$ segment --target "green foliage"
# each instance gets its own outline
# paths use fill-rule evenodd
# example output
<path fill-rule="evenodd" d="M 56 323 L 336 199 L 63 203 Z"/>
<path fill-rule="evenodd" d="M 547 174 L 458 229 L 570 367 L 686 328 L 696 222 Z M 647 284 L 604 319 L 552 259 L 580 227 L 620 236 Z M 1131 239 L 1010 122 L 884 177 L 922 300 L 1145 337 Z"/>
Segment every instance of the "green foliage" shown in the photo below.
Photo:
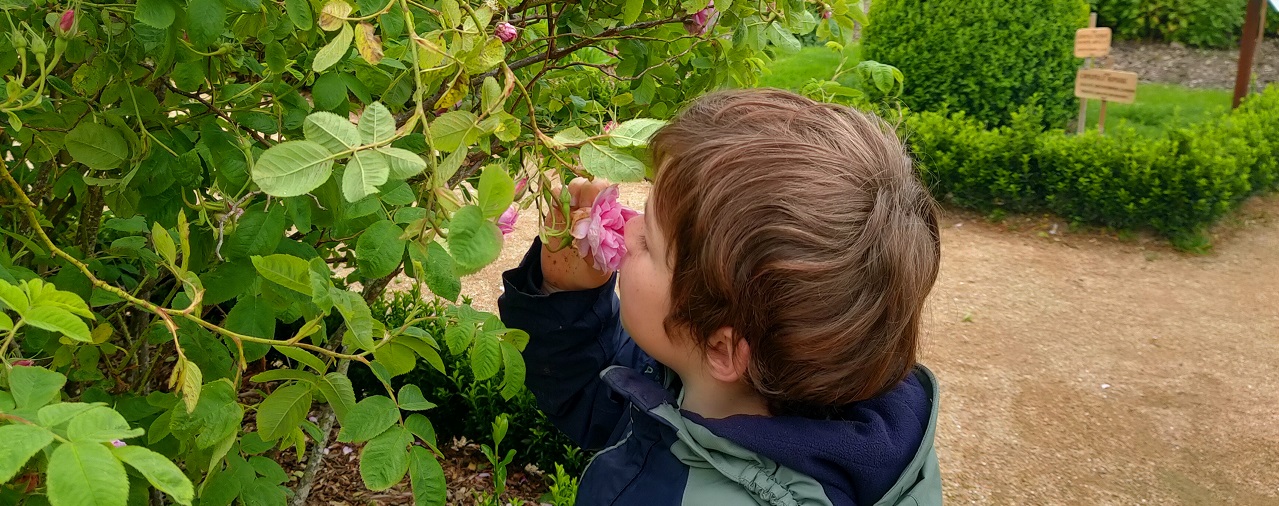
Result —
<path fill-rule="evenodd" d="M 901 99 L 909 108 L 919 111 L 941 110 L 947 105 L 987 124 L 1003 126 L 1011 123 L 1012 113 L 1025 104 L 1040 104 L 1043 108 L 1042 119 L 1050 126 L 1063 126 L 1077 109 L 1072 87 L 1079 62 L 1072 55 L 1075 30 L 1087 26 L 1087 7 L 1083 0 L 1032 0 L 1017 2 L 998 0 L 884 0 L 872 3 L 871 24 L 866 28 L 863 54 L 865 58 L 895 66 L 908 77 Z"/>
<path fill-rule="evenodd" d="M 574 475 L 567 473 L 562 465 L 556 464 L 554 473 L 551 477 L 547 492 L 541 499 L 543 503 L 548 503 L 554 506 L 573 506 L 576 502 L 579 482 L 578 478 Z"/>
<path fill-rule="evenodd" d="M 1229 49 L 1237 47 L 1242 32 L 1248 0 L 1087 0 L 1093 11 L 1098 12 L 1098 26 L 1111 27 L 1115 38 L 1120 39 L 1153 40 L 1177 42 L 1196 47 Z M 1279 19 L 1272 10 L 1268 18 L 1266 34 L 1279 34 Z"/>
<path fill-rule="evenodd" d="M 1039 110 L 1030 106 L 1014 116 L 1011 126 L 990 129 L 963 114 L 922 113 L 908 118 L 909 142 L 920 163 L 922 175 L 936 195 L 959 205 L 985 210 L 1050 211 L 1075 221 L 1125 229 L 1149 228 L 1167 236 L 1180 246 L 1202 245 L 1206 228 L 1254 193 L 1275 190 L 1279 174 L 1279 88 L 1271 87 L 1265 93 L 1251 97 L 1241 108 L 1218 120 L 1170 131 L 1164 136 L 1151 138 L 1121 127 L 1102 136 L 1094 132 L 1071 136 L 1059 130 L 1043 131 L 1039 125 Z"/>
<path fill-rule="evenodd" d="M 1231 92 L 1227 90 L 1194 89 L 1172 84 L 1142 83 L 1138 85 L 1136 102 L 1132 104 L 1107 103 L 1107 128 L 1112 129 L 1122 125 L 1149 137 L 1165 136 L 1167 131 L 1188 127 L 1214 120 L 1229 113 L 1231 102 Z M 1090 100 L 1087 127 L 1095 129 L 1099 115 L 1100 101 Z"/>

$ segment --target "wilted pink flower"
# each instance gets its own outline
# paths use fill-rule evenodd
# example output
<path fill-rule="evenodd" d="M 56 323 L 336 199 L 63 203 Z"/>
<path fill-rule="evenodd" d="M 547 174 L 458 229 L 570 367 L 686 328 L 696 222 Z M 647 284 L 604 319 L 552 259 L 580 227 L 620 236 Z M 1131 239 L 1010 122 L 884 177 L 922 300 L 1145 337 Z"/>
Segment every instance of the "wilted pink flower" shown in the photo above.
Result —
<path fill-rule="evenodd" d="M 342 451 L 343 455 L 347 455 L 351 454 L 354 450 L 349 446 L 345 446 L 345 444 L 342 448 Z"/>
<path fill-rule="evenodd" d="M 603 127 L 603 133 L 607 134 L 614 130 L 619 126 L 617 122 L 610 120 Z"/>
<path fill-rule="evenodd" d="M 528 178 L 524 177 L 517 181 L 515 186 L 514 193 L 517 200 L 522 196 L 528 185 Z"/>
<path fill-rule="evenodd" d="M 718 11 L 714 8 L 714 4 L 712 0 L 707 7 L 692 15 L 689 19 L 684 22 L 684 26 L 689 33 L 695 35 L 703 35 L 718 16 Z"/>
<path fill-rule="evenodd" d="M 618 185 L 611 185 L 596 197 L 590 209 L 590 214 L 574 224 L 572 234 L 580 254 L 583 258 L 591 257 L 596 269 L 607 272 L 617 270 L 626 254 L 626 247 L 623 234 L 626 222 L 640 213 L 621 205 L 618 201 L 619 193 Z"/>
<path fill-rule="evenodd" d="M 112 440 L 111 443 L 114 447 L 118 448 L 122 447 L 127 446 L 127 443 L 126 443 L 121 440 L 115 439 L 117 440 Z"/>
<path fill-rule="evenodd" d="M 830 19 L 832 16 L 832 11 L 828 10 L 826 10 L 822 12 L 821 17 L 824 19 Z"/>
<path fill-rule="evenodd" d="M 514 227 L 517 219 L 518 219 L 518 204 L 511 204 L 499 217 L 496 224 L 504 236 L 514 231 Z"/>
<path fill-rule="evenodd" d="M 501 22 L 495 28 L 495 35 L 504 43 L 508 43 L 516 39 L 518 35 L 518 31 L 516 27 L 511 24 L 506 22 Z"/>
<path fill-rule="evenodd" d="M 73 29 L 75 21 L 75 10 L 67 10 L 62 15 L 59 23 L 59 27 L 63 33 L 69 33 Z"/>
<path fill-rule="evenodd" d="M 27 359 L 21 359 L 13 361 L 12 366 L 21 366 L 25 367 L 34 365 L 34 361 Z"/>

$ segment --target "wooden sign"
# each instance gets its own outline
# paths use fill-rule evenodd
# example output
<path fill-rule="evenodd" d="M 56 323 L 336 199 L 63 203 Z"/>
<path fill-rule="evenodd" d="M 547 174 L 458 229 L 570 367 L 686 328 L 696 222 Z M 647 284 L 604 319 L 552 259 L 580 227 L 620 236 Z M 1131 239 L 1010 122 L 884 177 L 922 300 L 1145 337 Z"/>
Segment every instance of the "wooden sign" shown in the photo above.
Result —
<path fill-rule="evenodd" d="M 1112 33 L 1110 28 L 1103 27 L 1101 28 L 1086 28 L 1077 30 L 1075 38 L 1074 51 L 1074 56 L 1078 58 L 1101 57 L 1109 55 L 1111 45 Z"/>
<path fill-rule="evenodd" d="M 1080 69 L 1077 75 L 1075 89 L 1075 96 L 1087 99 L 1099 99 L 1109 101 L 1125 103 L 1131 103 L 1135 101 L 1138 79 L 1138 73 L 1101 69 Z"/>

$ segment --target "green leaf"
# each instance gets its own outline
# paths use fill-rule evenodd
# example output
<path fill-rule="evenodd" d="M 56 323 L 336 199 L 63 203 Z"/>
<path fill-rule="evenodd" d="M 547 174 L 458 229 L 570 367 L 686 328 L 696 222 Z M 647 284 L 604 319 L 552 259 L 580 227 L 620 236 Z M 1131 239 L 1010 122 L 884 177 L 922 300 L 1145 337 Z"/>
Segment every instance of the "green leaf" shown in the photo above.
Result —
<path fill-rule="evenodd" d="M 91 342 L 91 336 L 87 325 L 82 319 L 63 309 L 50 306 L 32 306 L 24 315 L 23 320 L 26 324 L 53 332 L 58 332 L 78 341 L 85 342 Z"/>
<path fill-rule="evenodd" d="M 642 181 L 645 173 L 645 168 L 643 162 L 630 155 L 620 151 L 608 145 L 598 144 L 591 142 L 581 145 L 580 156 L 583 168 L 595 176 L 604 178 L 614 182 L 635 182 Z"/>
<path fill-rule="evenodd" d="M 187 10 L 187 32 L 192 44 L 198 47 L 206 47 L 215 43 L 226 30 L 226 9 L 222 0 L 189 0 Z"/>
<path fill-rule="evenodd" d="M 463 61 L 464 68 L 467 74 L 472 75 L 477 75 L 491 70 L 504 60 L 506 55 L 505 50 L 505 46 L 499 38 L 495 37 L 488 37 L 485 41 L 482 47 L 479 48 Z"/>
<path fill-rule="evenodd" d="M 312 294 L 312 290 L 310 278 L 310 267 L 307 261 L 291 255 L 281 254 L 274 254 L 267 256 L 252 256 L 251 260 L 258 273 L 267 280 L 308 296 Z"/>
<path fill-rule="evenodd" d="M 128 477 L 121 462 L 103 444 L 81 441 L 73 441 L 62 445 L 55 449 L 49 461 L 47 476 L 48 489 L 47 494 L 50 503 L 60 506 L 126 506 L 128 494 Z"/>
<path fill-rule="evenodd" d="M 246 259 L 254 255 L 265 255 L 274 253 L 284 235 L 286 224 L 284 207 L 277 205 L 271 207 L 269 211 L 263 212 L 261 207 L 255 206 L 246 211 L 237 224 L 234 233 L 228 234 L 221 249 L 222 254 L 227 260 Z"/>
<path fill-rule="evenodd" d="M 240 429 L 243 418 L 243 410 L 237 400 L 236 392 L 229 379 L 224 378 L 219 380 L 210 382 L 201 387 L 199 399 L 194 410 L 188 413 L 184 405 L 176 407 L 169 412 L 171 419 L 168 427 L 181 439 L 195 437 L 196 446 L 199 450 L 209 448 L 233 435 Z"/>
<path fill-rule="evenodd" d="M 668 123 L 664 121 L 648 118 L 637 118 L 622 123 L 609 134 L 611 144 L 617 148 L 640 147 L 647 146 L 649 139 L 659 130 Z"/>
<path fill-rule="evenodd" d="M 500 86 L 495 78 L 491 76 L 486 76 L 483 81 L 481 88 L 481 99 L 482 109 L 487 112 L 490 112 L 501 106 L 502 95 L 502 91 Z"/>
<path fill-rule="evenodd" d="M 318 383 L 319 390 L 336 415 L 340 424 L 346 426 L 346 416 L 356 404 L 352 383 L 346 375 L 335 372 L 331 372 L 322 377 Z"/>
<path fill-rule="evenodd" d="M 389 178 L 395 180 L 403 180 L 421 173 L 427 166 L 426 162 L 417 154 L 404 149 L 391 147 L 376 148 L 376 152 L 384 156 L 388 163 L 389 169 Z"/>
<path fill-rule="evenodd" d="M 379 102 L 374 102 L 366 107 L 360 118 L 359 125 L 360 138 L 364 144 L 370 144 L 379 143 L 391 139 L 395 134 L 396 127 L 394 118 L 386 107 Z"/>
<path fill-rule="evenodd" d="M 53 289 L 47 289 L 53 285 L 46 284 L 44 289 L 37 293 L 30 293 L 32 307 L 39 306 L 45 306 L 52 307 L 64 310 L 81 317 L 89 319 L 93 319 L 94 317 L 88 306 L 80 296 L 71 292 Z"/>
<path fill-rule="evenodd" d="M 296 28 L 303 31 L 309 31 L 313 28 L 314 19 L 309 0 L 285 0 L 285 7 L 288 17 Z"/>
<path fill-rule="evenodd" d="M 243 485 L 243 490 L 240 496 L 242 502 L 244 506 L 278 506 L 286 504 L 288 498 L 288 494 L 287 490 L 267 477 L 259 477 L 251 482 Z"/>
<path fill-rule="evenodd" d="M 399 341 L 403 345 L 407 346 L 429 363 L 434 368 L 441 373 L 445 373 L 445 368 L 433 338 L 423 332 L 422 337 L 407 337 Z M 422 330 L 415 327 L 410 327 L 410 329 L 417 330 Z M 428 339 L 432 344 L 428 345 Z M 407 330 L 405 334 L 410 334 Z"/>
<path fill-rule="evenodd" d="M 14 327 L 14 323 L 11 317 L 6 313 L 0 311 L 0 331 L 11 331 Z"/>
<path fill-rule="evenodd" d="M 395 340 L 393 340 L 375 349 L 374 354 L 375 360 L 385 365 L 392 377 L 403 375 L 413 370 L 416 365 L 416 356 L 411 348 Z"/>
<path fill-rule="evenodd" d="M 379 395 L 367 397 L 356 404 L 347 412 L 346 421 L 342 426 L 337 438 L 338 442 L 349 443 L 358 443 L 370 440 L 382 433 L 399 421 L 399 409 L 389 397 Z"/>
<path fill-rule="evenodd" d="M 336 36 L 327 44 L 318 51 L 313 61 L 313 70 L 317 73 L 321 73 L 334 65 L 343 59 L 346 55 L 353 40 L 353 30 L 349 24 L 344 23 Z"/>
<path fill-rule="evenodd" d="M 422 264 L 424 272 L 424 281 L 432 293 L 450 301 L 456 301 L 461 293 L 461 281 L 457 274 L 454 261 L 447 250 L 439 242 L 431 241 L 424 249 L 418 242 L 410 243 L 409 249 L 410 257 Z"/>
<path fill-rule="evenodd" d="M 447 184 L 448 180 L 454 176 L 464 160 L 468 150 L 462 149 L 455 151 L 443 159 L 436 168 L 434 176 L 434 181 L 437 186 Z"/>
<path fill-rule="evenodd" d="M 502 361 L 500 342 L 492 336 L 482 333 L 476 337 L 470 353 L 471 368 L 476 381 L 482 381 L 494 377 L 500 369 Z"/>
<path fill-rule="evenodd" d="M 21 316 L 28 310 L 30 303 L 28 296 L 24 290 L 4 280 L 0 280 L 0 309 L 5 308 L 13 310 Z"/>
<path fill-rule="evenodd" d="M 638 18 L 643 9 L 646 0 L 625 0 L 622 12 L 622 24 L 627 25 L 633 24 Z"/>
<path fill-rule="evenodd" d="M 378 192 L 378 186 L 386 183 L 389 179 L 390 169 L 386 158 L 375 150 L 363 150 L 355 153 L 347 164 L 344 172 L 342 189 L 344 196 L 348 202 L 356 202 L 367 196 Z"/>
<path fill-rule="evenodd" d="M 395 426 L 369 441 L 361 451 L 360 460 L 360 474 L 367 488 L 374 491 L 380 491 L 388 489 L 401 481 L 409 468 L 409 451 L 408 446 L 412 439 L 403 427 Z"/>
<path fill-rule="evenodd" d="M 454 354 L 458 354 L 470 347 L 474 339 L 474 329 L 469 326 L 465 327 L 460 325 L 447 328 L 445 335 L 445 341 L 450 351 Z"/>
<path fill-rule="evenodd" d="M 405 420 L 405 425 L 412 433 L 423 441 L 432 446 L 437 445 L 437 439 L 436 432 L 430 420 L 421 414 L 413 413 L 408 416 Z"/>
<path fill-rule="evenodd" d="M 501 342 L 501 352 L 503 361 L 504 377 L 502 385 L 501 394 L 504 399 L 509 400 L 513 398 L 523 390 L 526 373 L 526 366 L 523 360 L 520 350 L 510 343 Z"/>
<path fill-rule="evenodd" d="M 447 489 L 444 474 L 441 466 L 431 451 L 425 448 L 415 446 L 410 449 L 409 470 L 410 482 L 416 506 L 443 506 L 447 498 Z"/>
<path fill-rule="evenodd" d="M 145 477 L 152 486 L 170 496 L 178 503 L 184 505 L 190 505 L 194 497 L 194 490 L 191 482 L 175 464 L 161 455 L 143 447 L 135 446 L 125 446 L 111 450 L 119 460 L 134 468 Z"/>
<path fill-rule="evenodd" d="M 73 441 L 101 443 L 138 437 L 145 432 L 141 429 L 131 429 L 123 416 L 113 409 L 103 406 L 97 406 L 72 418 L 67 429 L 67 438 Z"/>
<path fill-rule="evenodd" d="M 313 383 L 317 382 L 319 377 L 314 373 L 293 369 L 272 369 L 256 374 L 249 379 L 253 382 L 258 383 L 287 380 L 301 381 L 309 383 Z"/>
<path fill-rule="evenodd" d="M 479 196 L 478 203 L 485 219 L 495 219 L 506 211 L 514 199 L 515 182 L 503 167 L 496 165 L 490 165 L 481 172 L 478 190 Z"/>
<path fill-rule="evenodd" d="M 165 228 L 157 222 L 153 224 L 151 235 L 154 247 L 159 256 L 171 266 L 176 266 L 177 251 L 175 242 L 172 237 Z"/>
<path fill-rule="evenodd" d="M 46 446 L 53 441 L 54 435 L 46 429 L 30 425 L 20 424 L 0 425 L 0 441 L 5 441 L 0 447 L 0 483 L 5 483 L 12 479 L 25 465 L 28 460 Z"/>
<path fill-rule="evenodd" d="M 295 384 L 280 388 L 273 392 L 259 405 L 256 417 L 259 433 L 264 440 L 273 441 L 285 436 L 300 425 L 310 408 L 312 401 L 312 389 L 311 385 Z"/>
<path fill-rule="evenodd" d="M 176 13 L 175 6 L 171 0 L 139 0 L 135 6 L 134 16 L 136 20 L 152 27 L 159 29 L 164 29 L 169 27 L 175 19 Z"/>
<path fill-rule="evenodd" d="M 334 304 L 342 315 L 349 329 L 362 349 L 371 351 L 375 345 L 372 338 L 373 322 L 370 309 L 362 296 L 356 293 L 341 289 L 334 288 L 329 292 Z"/>
<path fill-rule="evenodd" d="M 81 123 L 67 134 L 63 144 L 74 160 L 96 170 L 112 169 L 120 166 L 128 156 L 128 146 L 122 135 L 116 130 L 105 125 L 86 121 Z"/>
<path fill-rule="evenodd" d="M 102 404 L 95 404 L 76 402 L 66 402 L 47 405 L 38 411 L 38 418 L 41 425 L 49 428 L 53 428 L 88 410 L 101 405 Z"/>
<path fill-rule="evenodd" d="M 485 219 L 480 208 L 474 205 L 467 205 L 455 212 L 449 225 L 449 233 L 447 240 L 450 252 L 456 264 L 458 274 L 467 275 L 477 272 L 495 260 L 500 254 L 502 242 L 501 233 L 495 224 Z"/>
<path fill-rule="evenodd" d="M 355 251 L 359 266 L 361 275 L 370 279 L 378 279 L 391 273 L 400 265 L 405 249 L 405 241 L 399 239 L 404 230 L 389 220 L 380 220 L 367 228 L 358 238 Z"/>
<path fill-rule="evenodd" d="M 347 119 L 332 112 L 322 111 L 309 114 L 303 124 L 303 131 L 307 140 L 317 143 L 327 148 L 329 152 L 335 155 L 351 151 L 360 146 L 360 134 L 355 125 L 351 124 Z"/>
<path fill-rule="evenodd" d="M 275 318 L 274 311 L 268 302 L 260 297 L 246 295 L 238 299 L 236 303 L 228 313 L 223 325 L 227 330 L 255 337 L 267 339 L 274 338 L 275 328 Z M 260 349 L 254 350 L 249 350 L 246 342 L 246 360 L 255 360 L 264 356 L 269 348 L 264 345 L 255 345 Z"/>
<path fill-rule="evenodd" d="M 475 114 L 468 111 L 459 110 L 445 113 L 432 122 L 429 129 L 432 147 L 444 152 L 453 152 L 476 142 L 480 130 L 478 124 L 478 119 Z"/>
<path fill-rule="evenodd" d="M 591 137 L 578 127 L 570 127 L 555 134 L 553 141 L 562 145 L 574 145 L 586 142 Z"/>
<path fill-rule="evenodd" d="M 790 31 L 783 28 L 780 22 L 773 22 L 767 29 L 767 34 L 768 38 L 779 50 L 783 54 L 793 54 L 798 52 L 802 49 L 802 44 Z"/>
<path fill-rule="evenodd" d="M 405 384 L 396 395 L 401 409 L 413 411 L 417 411 L 428 410 L 437 406 L 425 399 L 421 390 L 417 385 L 411 384 Z"/>
<path fill-rule="evenodd" d="M 331 176 L 333 164 L 332 155 L 324 145 L 308 140 L 282 142 L 264 151 L 253 168 L 252 173 L 253 180 L 266 194 L 278 197 L 289 197 L 307 194 L 321 185 Z"/>
<path fill-rule="evenodd" d="M 311 368 L 320 374 L 324 374 L 327 369 L 325 362 L 321 359 L 313 354 L 302 349 L 288 346 L 274 346 L 275 350 L 299 363 L 303 364 Z"/>

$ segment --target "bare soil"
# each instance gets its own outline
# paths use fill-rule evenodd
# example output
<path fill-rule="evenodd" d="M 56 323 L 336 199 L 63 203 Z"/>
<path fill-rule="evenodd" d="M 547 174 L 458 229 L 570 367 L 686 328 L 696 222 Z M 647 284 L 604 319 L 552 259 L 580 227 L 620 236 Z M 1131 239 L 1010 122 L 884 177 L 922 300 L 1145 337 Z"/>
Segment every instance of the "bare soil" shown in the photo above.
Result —
<path fill-rule="evenodd" d="M 1122 41 L 1114 43 L 1110 58 L 1114 69 L 1137 72 L 1143 82 L 1173 83 L 1195 88 L 1233 89 L 1236 77 L 1239 53 L 1238 49 L 1225 50 L 1188 48 L 1177 44 Z M 1270 37 L 1262 42 L 1255 57 L 1253 73 L 1255 81 L 1255 89 L 1259 90 L 1268 84 L 1279 82 L 1279 40 Z"/>
<path fill-rule="evenodd" d="M 943 392 L 937 440 L 948 504 L 1279 504 L 1279 285 L 1279 196 L 1254 198 L 1217 228 L 1214 250 L 1205 256 L 1177 252 L 1161 239 L 1129 234 L 1119 236 L 1094 230 L 1075 231 L 1051 217 L 1017 217 L 996 224 L 967 211 L 947 210 L 944 220 L 942 271 L 929 305 L 922 361 L 938 375 Z M 465 281 L 465 293 L 475 294 L 476 305 L 493 311 L 501 288 L 499 272 L 516 265 L 535 232 L 535 220 L 525 216 L 499 263 Z M 634 207 L 642 206 L 646 186 L 624 186 L 623 201 Z"/>

